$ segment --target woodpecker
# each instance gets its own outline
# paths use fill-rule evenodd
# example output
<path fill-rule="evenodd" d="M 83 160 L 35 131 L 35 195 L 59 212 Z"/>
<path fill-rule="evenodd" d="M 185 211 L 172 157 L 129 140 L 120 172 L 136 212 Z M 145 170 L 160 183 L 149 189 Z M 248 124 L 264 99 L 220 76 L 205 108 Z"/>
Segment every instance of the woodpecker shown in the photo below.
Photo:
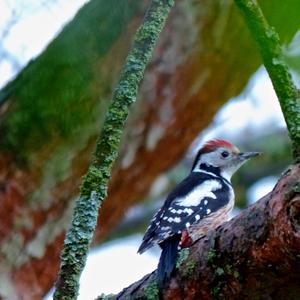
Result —
<path fill-rule="evenodd" d="M 215 228 L 227 220 L 229 212 L 233 209 L 234 203 L 234 191 L 230 181 L 232 176 L 247 160 L 260 154 L 259 152 L 240 152 L 238 148 L 229 142 L 224 140 L 210 140 L 197 152 L 190 174 L 172 190 L 166 199 L 163 205 L 152 219 L 150 225 L 147 229 L 142 242 L 138 250 L 140 254 L 156 244 L 160 246 L 162 250 L 157 270 L 158 282 L 161 286 L 169 278 L 175 266 L 179 250 L 183 248 L 188 247 L 195 241 L 204 235 L 210 230 Z"/>

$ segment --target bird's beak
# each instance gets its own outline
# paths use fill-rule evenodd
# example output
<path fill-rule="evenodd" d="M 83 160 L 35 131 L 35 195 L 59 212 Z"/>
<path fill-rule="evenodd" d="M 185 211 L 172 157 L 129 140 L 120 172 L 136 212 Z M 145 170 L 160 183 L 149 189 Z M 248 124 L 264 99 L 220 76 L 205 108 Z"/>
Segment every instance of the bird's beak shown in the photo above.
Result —
<path fill-rule="evenodd" d="M 255 157 L 262 154 L 261 152 L 242 152 L 244 153 L 240 153 L 239 156 L 244 159 L 246 160 L 247 159 L 251 159 L 249 158 Z"/>

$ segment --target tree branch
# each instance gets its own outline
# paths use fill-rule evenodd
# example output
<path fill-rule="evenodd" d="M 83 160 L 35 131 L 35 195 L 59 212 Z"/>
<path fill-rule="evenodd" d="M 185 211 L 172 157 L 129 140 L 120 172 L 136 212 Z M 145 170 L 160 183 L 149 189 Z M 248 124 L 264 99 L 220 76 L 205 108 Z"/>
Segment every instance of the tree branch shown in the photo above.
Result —
<path fill-rule="evenodd" d="M 119 83 L 115 91 L 94 155 L 93 160 L 87 173 L 83 180 L 80 196 L 76 202 L 73 218 L 69 231 L 67 232 L 61 257 L 61 263 L 59 275 L 56 285 L 56 290 L 54 294 L 54 299 L 76 299 L 78 292 L 80 276 L 85 264 L 88 250 L 90 245 L 97 222 L 98 212 L 100 206 L 106 196 L 107 190 L 107 184 L 110 177 L 112 165 L 117 155 L 118 147 L 123 129 L 131 104 L 135 102 L 139 86 L 142 80 L 145 68 L 151 57 L 153 50 L 170 10 L 174 3 L 173 0 L 152 0 L 143 22 L 136 34 L 132 48 L 127 57 Z"/>
<path fill-rule="evenodd" d="M 300 155 L 300 92 L 295 85 L 290 74 L 287 66 L 284 61 L 278 35 L 274 28 L 269 25 L 256 1 L 250 0 L 235 0 L 236 5 L 238 6 L 244 16 L 245 20 L 250 31 L 259 48 L 264 64 L 268 72 L 280 103 L 281 107 L 287 126 L 293 146 L 293 154 L 295 159 L 299 161 Z"/>
<path fill-rule="evenodd" d="M 299 269 L 300 263 L 300 165 L 296 165 L 283 175 L 271 193 L 267 195 L 233 219 L 225 223 L 195 243 L 190 249 L 188 255 L 181 255 L 179 266 L 163 290 L 159 292 L 156 286 L 155 272 L 146 276 L 138 282 L 125 289 L 118 295 L 109 297 L 109 299 L 155 299 L 159 298 L 168 299 L 273 299 L 290 299 L 299 299 L 300 291 L 300 273 L 295 271 Z"/>

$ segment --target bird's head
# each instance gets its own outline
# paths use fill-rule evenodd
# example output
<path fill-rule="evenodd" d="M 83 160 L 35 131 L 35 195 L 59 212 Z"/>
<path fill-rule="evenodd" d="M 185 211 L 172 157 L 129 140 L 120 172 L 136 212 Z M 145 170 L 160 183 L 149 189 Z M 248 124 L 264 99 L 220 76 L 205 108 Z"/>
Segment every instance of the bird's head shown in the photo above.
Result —
<path fill-rule="evenodd" d="M 224 140 L 211 140 L 206 143 L 198 152 L 196 157 L 192 168 L 192 172 L 196 172 L 202 170 L 214 173 L 220 175 L 228 180 L 230 180 L 231 177 L 247 160 L 260 154 L 259 152 L 242 152 L 235 146 L 229 142 Z"/>

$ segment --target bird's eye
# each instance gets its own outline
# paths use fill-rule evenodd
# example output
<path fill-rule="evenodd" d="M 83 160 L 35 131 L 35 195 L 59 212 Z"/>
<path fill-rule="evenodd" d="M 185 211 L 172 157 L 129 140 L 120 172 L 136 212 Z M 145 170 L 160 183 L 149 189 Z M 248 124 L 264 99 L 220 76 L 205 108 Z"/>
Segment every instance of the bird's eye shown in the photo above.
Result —
<path fill-rule="evenodd" d="M 223 151 L 221 154 L 222 157 L 225 158 L 229 156 L 229 152 L 227 151 Z"/>

